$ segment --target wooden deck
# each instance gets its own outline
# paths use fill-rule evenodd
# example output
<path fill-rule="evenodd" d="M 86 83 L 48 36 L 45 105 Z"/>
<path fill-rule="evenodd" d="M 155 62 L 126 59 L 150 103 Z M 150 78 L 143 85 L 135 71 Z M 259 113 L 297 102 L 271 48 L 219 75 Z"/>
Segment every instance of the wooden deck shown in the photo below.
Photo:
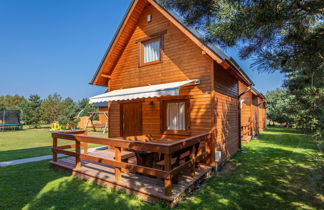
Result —
<path fill-rule="evenodd" d="M 193 176 L 192 175 L 189 170 L 181 172 L 178 177 L 178 181 L 173 186 L 172 194 L 168 196 L 164 194 L 164 184 L 163 179 L 134 172 L 122 173 L 122 178 L 117 182 L 115 178 L 115 167 L 110 166 L 99 163 L 81 159 L 81 167 L 77 169 L 75 167 L 75 157 L 68 157 L 66 158 L 60 159 L 56 162 L 52 161 L 50 162 L 53 167 L 69 171 L 75 176 L 85 180 L 93 181 L 101 185 L 124 190 L 128 193 L 136 195 L 149 202 L 162 201 L 173 207 L 183 196 L 195 189 L 196 185 L 202 181 L 211 174 L 212 167 L 208 166 L 200 165 L 197 167 Z M 89 153 L 89 155 L 101 158 L 114 160 L 114 152 L 109 150 L 105 150 Z M 129 159 L 129 163 L 136 164 L 136 157 Z"/>
<path fill-rule="evenodd" d="M 209 141 L 211 137 L 211 133 L 205 133 L 179 140 L 154 139 L 148 138 L 149 135 L 132 137 L 131 139 L 115 138 L 103 138 L 87 136 L 87 131 L 71 131 L 67 132 L 52 132 L 53 144 L 52 150 L 54 159 L 50 162 L 53 167 L 69 171 L 75 176 L 106 186 L 124 190 L 129 193 L 137 195 L 150 202 L 158 201 L 162 201 L 170 206 L 174 206 L 182 197 L 193 190 L 197 184 L 210 175 L 214 165 L 211 151 L 212 145 Z M 88 143 L 100 144 L 108 147 L 109 149 L 88 153 Z M 69 140 L 73 144 L 58 146 L 59 139 Z M 64 154 L 69 157 L 58 159 L 58 154 Z M 144 137 L 146 141 L 142 141 Z"/>

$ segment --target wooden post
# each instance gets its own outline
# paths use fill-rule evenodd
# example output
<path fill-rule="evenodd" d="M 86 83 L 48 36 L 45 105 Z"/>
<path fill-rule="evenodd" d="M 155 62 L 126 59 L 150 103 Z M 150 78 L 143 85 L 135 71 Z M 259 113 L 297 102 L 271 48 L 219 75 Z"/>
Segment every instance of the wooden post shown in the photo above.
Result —
<path fill-rule="evenodd" d="M 196 160 L 195 162 L 196 154 L 195 156 L 196 152 L 196 145 L 193 145 L 190 151 L 190 160 L 194 160 L 192 165 L 191 168 L 191 174 L 189 175 L 194 176 L 195 174 Z"/>
<path fill-rule="evenodd" d="M 88 154 L 88 143 L 83 143 L 84 147 L 83 145 L 84 149 L 84 154 Z"/>
<path fill-rule="evenodd" d="M 165 195 L 170 196 L 172 193 L 172 184 L 171 177 L 170 175 L 164 179 L 164 183 Z"/>
<path fill-rule="evenodd" d="M 55 149 L 57 148 L 58 141 L 56 137 L 53 137 L 53 144 L 52 148 Z M 57 162 L 57 152 L 56 151 L 52 151 L 53 155 L 53 161 L 56 162 Z"/>
<path fill-rule="evenodd" d="M 114 148 L 115 152 L 115 161 L 121 162 L 121 149 L 120 147 L 116 147 Z M 117 167 L 115 167 L 115 178 L 118 182 L 121 178 L 121 168 Z"/>
<path fill-rule="evenodd" d="M 75 164 L 75 168 L 77 168 L 77 169 L 81 167 L 81 163 L 80 156 L 81 150 L 80 141 L 75 141 L 76 143 L 76 147 L 74 148 L 76 148 L 75 152 L 76 150 Z"/>
<path fill-rule="evenodd" d="M 215 144 L 216 138 L 214 132 L 215 132 L 213 129 L 212 131 L 208 137 L 208 141 L 210 145 L 210 165 L 213 167 L 215 167 Z"/>
<path fill-rule="evenodd" d="M 86 142 L 83 143 L 84 150 L 84 154 L 88 154 L 88 143 Z M 85 130 L 83 135 L 86 136 L 88 135 L 88 131 Z"/>
<path fill-rule="evenodd" d="M 164 183 L 165 195 L 171 195 L 172 193 L 172 186 L 171 175 L 169 175 L 164 179 Z M 171 158 L 170 154 L 164 154 L 164 170 L 166 171 L 170 171 L 171 169 Z"/>

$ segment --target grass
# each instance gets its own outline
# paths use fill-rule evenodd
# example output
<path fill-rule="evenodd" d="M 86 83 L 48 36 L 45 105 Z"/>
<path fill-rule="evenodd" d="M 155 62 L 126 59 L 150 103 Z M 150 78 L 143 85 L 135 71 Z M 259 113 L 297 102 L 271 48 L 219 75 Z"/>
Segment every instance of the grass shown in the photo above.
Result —
<path fill-rule="evenodd" d="M 27 129 L 14 131 L 10 131 L 0 132 L 0 162 L 18 159 L 34 157 L 43 155 L 47 155 L 51 154 L 51 150 L 52 140 L 51 135 L 48 128 L 42 128 L 40 129 Z M 100 132 L 89 132 L 89 135 L 93 136 L 97 136 L 106 137 L 107 135 Z M 71 141 L 60 140 L 59 142 L 62 146 L 62 144 L 72 144 Z M 95 146 L 97 145 L 89 145 L 89 147 Z"/>
<path fill-rule="evenodd" d="M 323 169 L 324 161 L 323 154 L 317 151 L 317 141 L 308 136 L 296 133 L 293 129 L 272 128 L 258 136 L 258 139 L 243 145 L 244 150 L 231 159 L 224 167 L 219 176 L 213 176 L 204 183 L 201 189 L 196 191 L 193 195 L 183 200 L 176 208 L 181 209 L 321 209 L 324 203 L 323 190 Z M 74 178 L 66 173 L 52 169 L 46 161 L 38 162 L 0 168 L 0 209 L 153 209 L 163 209 L 167 207 L 159 203 L 151 205 L 133 196 L 129 196 L 124 192 L 98 186 L 92 183 Z"/>

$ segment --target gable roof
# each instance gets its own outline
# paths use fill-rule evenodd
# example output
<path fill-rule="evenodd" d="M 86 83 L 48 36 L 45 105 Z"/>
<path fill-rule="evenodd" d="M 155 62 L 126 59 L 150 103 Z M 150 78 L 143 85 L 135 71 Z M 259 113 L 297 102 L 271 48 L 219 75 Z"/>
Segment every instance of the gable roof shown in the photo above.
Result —
<path fill-rule="evenodd" d="M 136 21 L 139 17 L 144 9 L 146 5 L 151 4 L 156 9 L 178 28 L 196 44 L 208 55 L 219 64 L 224 64 L 227 70 L 229 68 L 248 85 L 254 85 L 252 81 L 244 72 L 234 60 L 233 58 L 229 57 L 223 53 L 220 49 L 213 44 L 206 41 L 205 37 L 194 28 L 186 24 L 183 18 L 171 10 L 165 8 L 160 4 L 158 0 L 133 0 L 130 5 L 109 46 L 90 84 L 106 86 L 108 78 L 117 62 L 129 39 L 136 26 Z M 105 73 L 105 77 L 100 76 Z M 106 72 L 102 72 L 105 68 Z M 121 33 L 123 36 L 121 37 Z"/>

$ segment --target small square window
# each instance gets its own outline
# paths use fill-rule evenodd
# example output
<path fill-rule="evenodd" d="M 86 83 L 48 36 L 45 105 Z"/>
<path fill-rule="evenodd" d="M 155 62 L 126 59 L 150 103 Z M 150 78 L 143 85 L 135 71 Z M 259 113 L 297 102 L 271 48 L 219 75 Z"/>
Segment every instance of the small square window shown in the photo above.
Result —
<path fill-rule="evenodd" d="M 161 37 L 157 37 L 146 41 L 141 42 L 141 47 L 140 64 L 143 65 L 151 64 L 160 62 L 161 60 Z"/>
<path fill-rule="evenodd" d="M 160 60 L 160 39 L 158 39 L 153 41 L 145 43 L 144 44 L 144 63 L 147 63 L 156 61 Z"/>

